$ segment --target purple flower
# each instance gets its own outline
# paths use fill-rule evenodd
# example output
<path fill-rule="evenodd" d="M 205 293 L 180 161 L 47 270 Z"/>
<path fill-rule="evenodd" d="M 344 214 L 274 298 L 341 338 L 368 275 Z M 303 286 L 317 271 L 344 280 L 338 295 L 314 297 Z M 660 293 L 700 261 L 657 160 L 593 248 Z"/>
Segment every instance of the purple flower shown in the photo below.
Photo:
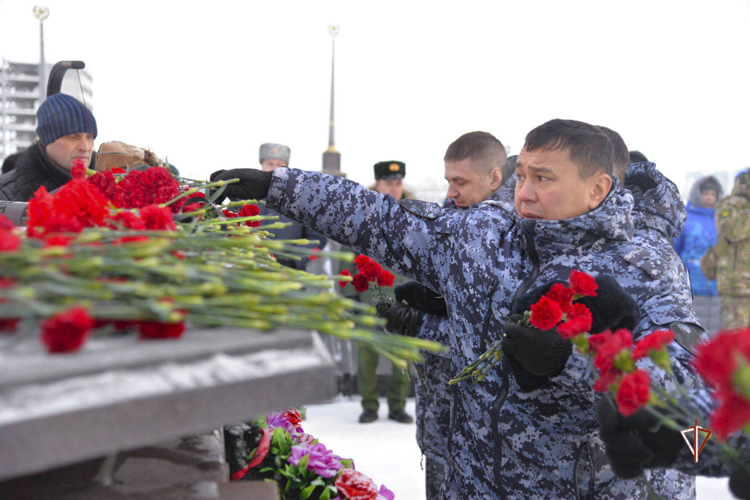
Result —
<path fill-rule="evenodd" d="M 290 433 L 291 437 L 297 437 L 303 434 L 304 432 L 301 426 L 295 428 L 293 424 L 284 416 L 282 412 L 275 412 L 267 414 L 267 425 L 272 429 L 278 428 L 282 428 Z"/>
<path fill-rule="evenodd" d="M 385 487 L 385 485 L 381 485 L 380 490 L 379 489 L 377 500 L 393 500 L 395 499 L 395 495 L 392 491 Z"/>
<path fill-rule="evenodd" d="M 292 446 L 292 453 L 287 460 L 293 465 L 297 466 L 299 462 L 304 456 L 309 455 L 308 463 L 307 467 L 308 471 L 313 471 L 321 477 L 330 478 L 334 477 L 342 467 L 340 462 L 341 458 L 334 454 L 321 443 L 308 446 Z"/>

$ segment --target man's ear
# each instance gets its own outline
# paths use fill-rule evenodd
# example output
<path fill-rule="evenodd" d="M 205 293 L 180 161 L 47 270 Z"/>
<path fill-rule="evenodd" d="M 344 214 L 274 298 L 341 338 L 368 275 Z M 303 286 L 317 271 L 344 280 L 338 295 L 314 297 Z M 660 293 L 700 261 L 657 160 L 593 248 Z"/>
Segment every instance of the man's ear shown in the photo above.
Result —
<path fill-rule="evenodd" d="M 490 188 L 493 193 L 499 188 L 503 181 L 501 168 L 495 167 L 490 173 Z"/>
<path fill-rule="evenodd" d="M 607 197 L 612 185 L 612 178 L 607 174 L 603 172 L 595 175 L 590 179 L 590 194 L 591 194 L 589 206 L 589 211 L 594 209 Z"/>

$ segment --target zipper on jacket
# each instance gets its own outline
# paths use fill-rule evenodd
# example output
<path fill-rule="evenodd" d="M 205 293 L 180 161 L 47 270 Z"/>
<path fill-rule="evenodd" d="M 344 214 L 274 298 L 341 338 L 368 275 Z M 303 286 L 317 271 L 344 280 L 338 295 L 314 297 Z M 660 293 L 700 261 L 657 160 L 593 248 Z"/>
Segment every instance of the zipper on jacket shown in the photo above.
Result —
<path fill-rule="evenodd" d="M 489 292 L 488 303 L 488 307 L 484 318 L 483 323 L 482 329 L 480 333 L 480 354 L 487 347 L 486 344 L 489 327 L 491 318 L 492 308 L 492 303 L 494 294 L 497 287 L 496 283 L 491 286 Z"/>
<path fill-rule="evenodd" d="M 521 223 L 521 228 L 525 238 L 526 246 L 529 257 L 532 263 L 533 267 L 532 271 L 528 278 L 524 280 L 517 290 L 513 297 L 512 305 L 516 300 L 517 298 L 527 292 L 530 287 L 536 280 L 540 273 L 540 260 L 534 241 L 533 232 L 534 234 L 535 222 L 532 220 L 523 220 Z"/>

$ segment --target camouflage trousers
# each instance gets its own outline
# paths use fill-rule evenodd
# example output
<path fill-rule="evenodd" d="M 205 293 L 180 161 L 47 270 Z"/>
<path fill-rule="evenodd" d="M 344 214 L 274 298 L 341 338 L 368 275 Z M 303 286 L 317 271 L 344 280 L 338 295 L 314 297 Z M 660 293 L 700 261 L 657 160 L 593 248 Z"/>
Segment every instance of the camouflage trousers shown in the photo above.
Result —
<path fill-rule="evenodd" d="M 426 488 L 426 499 L 437 499 L 439 494 L 440 488 L 444 481 L 445 473 L 445 468 L 444 464 L 437 460 L 432 458 L 426 457 L 425 466 Z"/>
<path fill-rule="evenodd" d="M 723 322 L 726 328 L 741 328 L 750 326 L 750 297 L 736 296 L 721 296 L 721 314 Z"/>

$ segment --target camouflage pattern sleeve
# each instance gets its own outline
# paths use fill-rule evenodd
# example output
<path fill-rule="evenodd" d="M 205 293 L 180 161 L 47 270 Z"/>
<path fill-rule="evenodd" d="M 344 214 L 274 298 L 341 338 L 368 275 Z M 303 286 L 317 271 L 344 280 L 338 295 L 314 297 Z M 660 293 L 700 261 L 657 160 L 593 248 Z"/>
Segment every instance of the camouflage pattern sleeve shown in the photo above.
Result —
<path fill-rule="evenodd" d="M 427 340 L 435 341 L 448 346 L 450 345 L 450 318 L 438 316 L 431 314 L 426 314 L 421 327 L 416 337 Z"/>
<path fill-rule="evenodd" d="M 718 237 L 732 243 L 734 243 L 745 240 L 750 237 L 750 200 L 741 195 L 735 195 L 726 198 L 720 201 L 716 209 L 716 222 Z"/>
<path fill-rule="evenodd" d="M 443 210 L 436 204 L 410 200 L 411 204 L 402 207 L 391 195 L 382 195 L 350 180 L 317 172 L 310 172 L 281 167 L 275 170 L 267 199 L 267 205 L 282 214 L 393 269 L 396 273 L 416 280 L 436 290 L 443 290 L 447 283 L 451 263 L 456 257 L 455 246 L 470 247 L 473 241 L 461 241 L 460 233 L 474 228 L 466 219 L 497 225 L 507 222 L 507 232 L 512 224 L 511 218 L 489 221 L 480 214 L 473 216 L 469 213 L 474 211 Z"/>

